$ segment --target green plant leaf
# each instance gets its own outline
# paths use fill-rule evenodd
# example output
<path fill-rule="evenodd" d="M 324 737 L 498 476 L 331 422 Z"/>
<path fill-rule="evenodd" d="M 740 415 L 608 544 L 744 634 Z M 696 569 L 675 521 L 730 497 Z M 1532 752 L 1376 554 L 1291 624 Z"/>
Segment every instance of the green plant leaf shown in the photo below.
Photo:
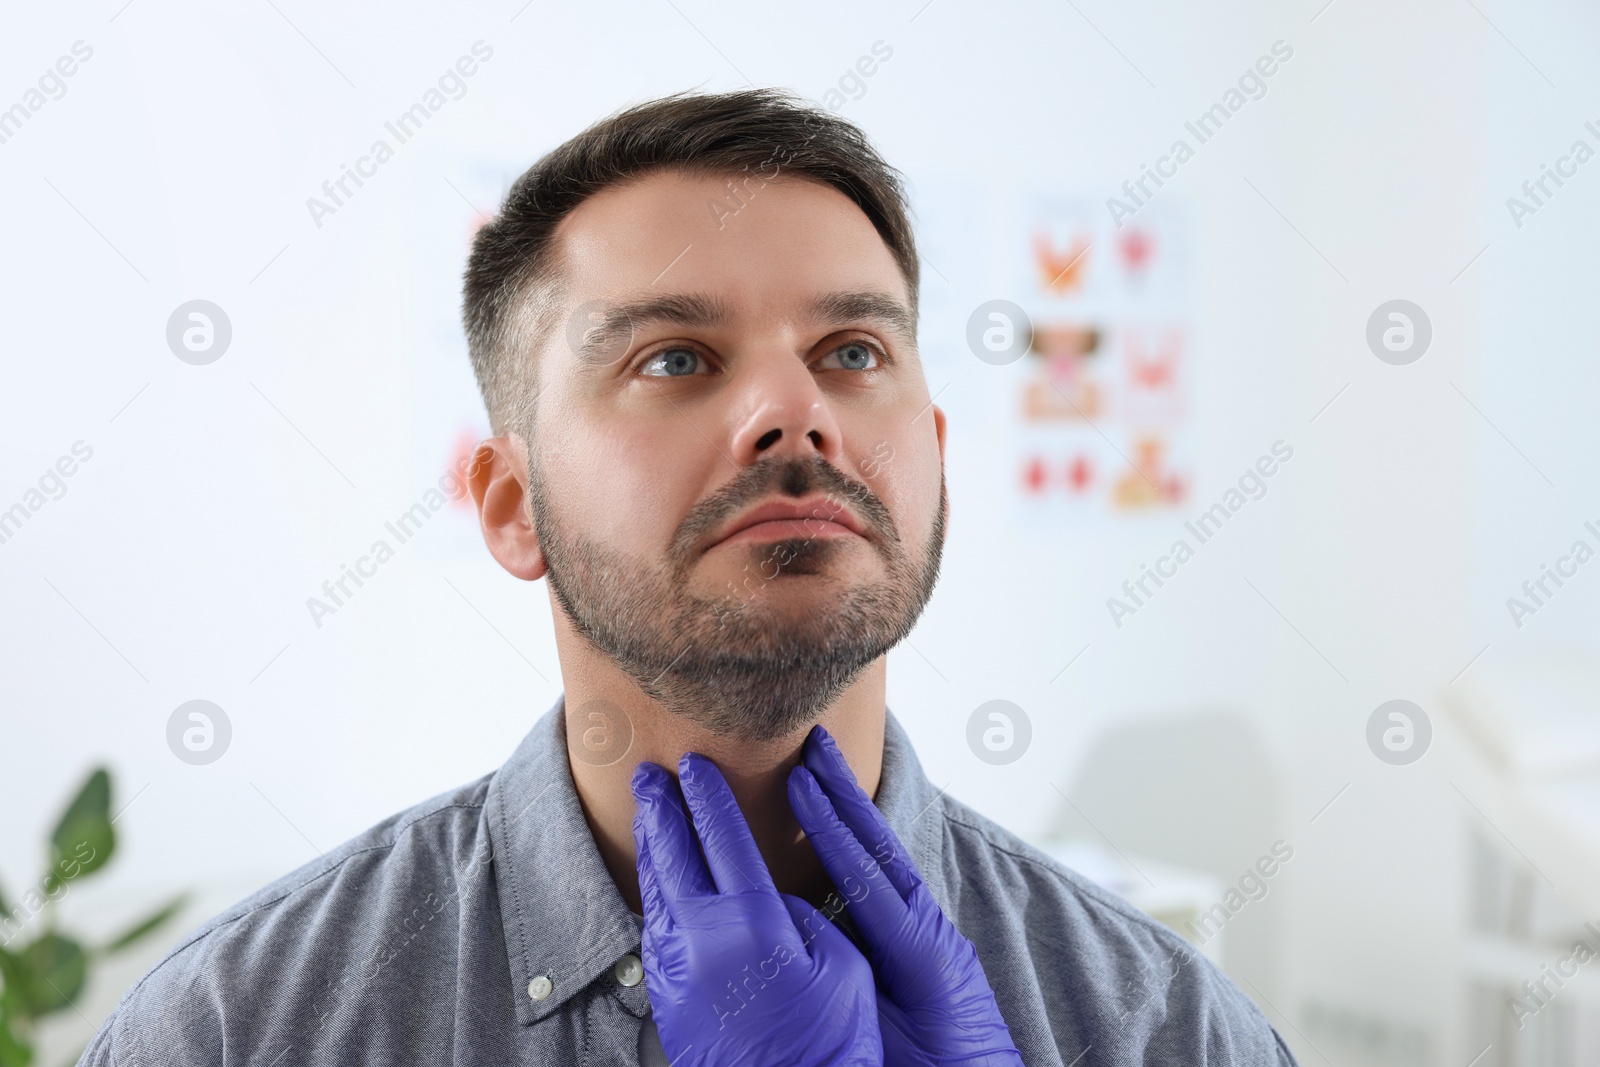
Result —
<path fill-rule="evenodd" d="M 51 837 L 51 867 L 44 881 L 47 895 L 57 885 L 99 870 L 111 857 L 116 842 L 110 816 L 110 798 L 111 784 L 109 774 L 104 767 L 93 770 L 60 819 Z"/>
<path fill-rule="evenodd" d="M 69 938 L 52 932 L 44 935 L 20 951 L 15 958 L 20 965 L 23 994 L 29 1016 L 38 1017 L 67 1008 L 82 990 L 87 976 L 88 954 L 80 944 Z"/>
<path fill-rule="evenodd" d="M 19 958 L 12 952 L 0 948 L 0 1020 L 8 1018 L 21 1018 L 26 1015 L 27 1005 L 24 998 L 23 965 Z"/>
<path fill-rule="evenodd" d="M 189 903 L 189 895 L 179 894 L 169 902 L 104 945 L 94 951 L 98 956 L 110 955 L 126 948 L 153 932 L 182 910 Z"/>
<path fill-rule="evenodd" d="M 0 1002 L 0 1067 L 29 1067 L 33 1059 L 33 1048 L 31 1042 L 13 1026 L 13 1014 Z"/>

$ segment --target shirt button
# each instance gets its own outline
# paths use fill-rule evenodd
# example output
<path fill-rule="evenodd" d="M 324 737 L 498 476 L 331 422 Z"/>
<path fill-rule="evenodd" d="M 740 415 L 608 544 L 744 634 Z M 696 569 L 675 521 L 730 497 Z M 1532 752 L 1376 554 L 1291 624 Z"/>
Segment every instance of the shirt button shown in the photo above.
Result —
<path fill-rule="evenodd" d="M 542 1001 L 548 998 L 553 991 L 553 983 L 547 976 L 541 975 L 531 980 L 528 986 L 528 995 L 534 1001 Z"/>
<path fill-rule="evenodd" d="M 637 955 L 630 953 L 622 956 L 614 965 L 613 972 L 616 979 L 620 984 L 626 987 L 637 986 L 644 976 L 644 970 L 641 961 Z"/>

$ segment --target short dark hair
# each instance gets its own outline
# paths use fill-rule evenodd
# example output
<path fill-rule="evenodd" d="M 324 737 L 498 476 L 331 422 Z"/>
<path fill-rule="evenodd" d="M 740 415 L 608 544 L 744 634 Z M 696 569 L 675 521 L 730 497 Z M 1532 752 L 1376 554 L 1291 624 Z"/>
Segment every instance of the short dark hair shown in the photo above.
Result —
<path fill-rule="evenodd" d="M 561 305 L 561 282 L 553 235 L 561 220 L 594 193 L 661 169 L 677 169 L 692 174 L 754 174 L 749 180 L 764 182 L 785 175 L 815 180 L 837 189 L 861 208 L 891 251 L 906 282 L 915 321 L 920 273 L 902 176 L 882 159 L 857 126 L 782 89 L 757 88 L 716 94 L 680 93 L 629 107 L 589 127 L 536 162 L 513 184 L 497 217 L 477 231 L 466 268 L 463 289 L 463 320 L 473 367 L 495 433 L 530 431 L 538 388 L 533 353 L 557 324 L 552 321 Z"/>

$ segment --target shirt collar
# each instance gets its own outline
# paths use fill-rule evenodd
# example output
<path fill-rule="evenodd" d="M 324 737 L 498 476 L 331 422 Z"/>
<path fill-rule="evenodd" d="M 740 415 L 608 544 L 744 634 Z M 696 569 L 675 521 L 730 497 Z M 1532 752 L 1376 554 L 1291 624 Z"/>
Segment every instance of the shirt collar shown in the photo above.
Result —
<path fill-rule="evenodd" d="M 641 920 L 629 911 L 601 857 L 578 798 L 568 762 L 563 694 L 536 724 L 490 782 L 485 809 L 494 860 L 493 865 L 518 1021 L 525 1026 L 555 1014 L 570 997 L 610 970 L 622 955 L 641 950 Z M 941 823 L 934 808 L 944 795 L 927 781 L 909 739 L 893 714 L 886 708 L 883 766 L 875 802 L 905 846 L 939 905 L 949 908 L 940 859 Z M 612 981 L 612 994 L 636 1017 L 649 1012 L 644 982 L 629 988 Z M 529 984 L 538 976 L 547 977 L 554 988 L 544 1000 L 530 998 Z"/>

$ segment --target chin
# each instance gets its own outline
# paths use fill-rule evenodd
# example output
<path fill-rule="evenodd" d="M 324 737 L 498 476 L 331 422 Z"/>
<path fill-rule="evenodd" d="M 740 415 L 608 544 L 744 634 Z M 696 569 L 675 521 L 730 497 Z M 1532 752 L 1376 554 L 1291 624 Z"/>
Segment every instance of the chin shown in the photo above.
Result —
<path fill-rule="evenodd" d="M 865 540 L 857 537 L 822 539 L 791 539 L 720 546 L 727 559 L 726 569 L 732 570 L 731 590 L 745 599 L 755 599 L 771 589 L 780 588 L 798 578 L 833 578 L 843 581 L 860 568 L 852 561 L 850 549 L 855 545 L 866 546 Z M 861 577 L 868 579 L 879 578 L 883 575 L 868 574 Z"/>

